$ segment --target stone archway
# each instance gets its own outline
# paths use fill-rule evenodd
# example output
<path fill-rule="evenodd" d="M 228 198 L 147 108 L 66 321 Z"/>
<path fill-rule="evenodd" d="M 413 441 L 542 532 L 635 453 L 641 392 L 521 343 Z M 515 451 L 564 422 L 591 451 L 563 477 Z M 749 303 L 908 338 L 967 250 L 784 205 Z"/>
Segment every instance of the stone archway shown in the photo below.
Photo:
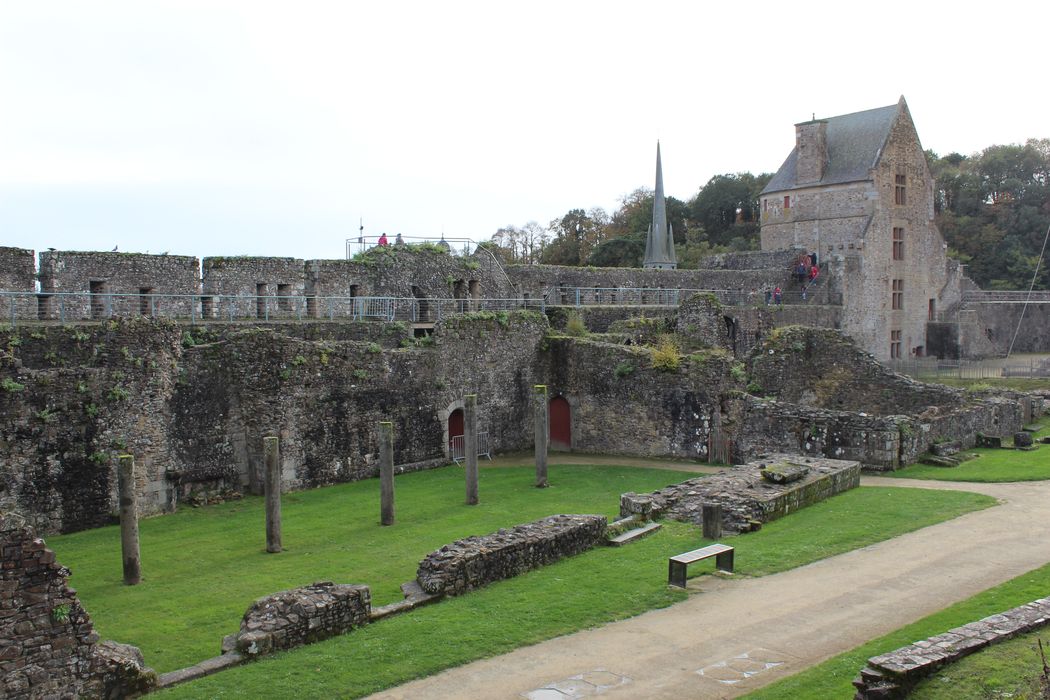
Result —
<path fill-rule="evenodd" d="M 437 417 L 443 428 L 443 437 L 442 450 L 446 458 L 452 459 L 451 441 L 453 437 L 464 435 L 464 401 L 460 399 L 448 404 L 445 408 L 438 411 Z"/>

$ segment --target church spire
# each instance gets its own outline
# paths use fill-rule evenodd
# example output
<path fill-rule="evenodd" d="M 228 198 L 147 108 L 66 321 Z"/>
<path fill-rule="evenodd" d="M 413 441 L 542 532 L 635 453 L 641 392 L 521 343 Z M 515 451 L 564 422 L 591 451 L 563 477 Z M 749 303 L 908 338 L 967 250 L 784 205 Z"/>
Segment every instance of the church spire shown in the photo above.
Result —
<path fill-rule="evenodd" d="M 673 241 L 673 233 L 667 223 L 665 199 L 664 198 L 660 144 L 658 140 L 657 149 L 656 178 L 652 222 L 649 228 L 646 245 L 646 249 L 643 267 L 648 268 L 675 269 L 677 265 Z"/>

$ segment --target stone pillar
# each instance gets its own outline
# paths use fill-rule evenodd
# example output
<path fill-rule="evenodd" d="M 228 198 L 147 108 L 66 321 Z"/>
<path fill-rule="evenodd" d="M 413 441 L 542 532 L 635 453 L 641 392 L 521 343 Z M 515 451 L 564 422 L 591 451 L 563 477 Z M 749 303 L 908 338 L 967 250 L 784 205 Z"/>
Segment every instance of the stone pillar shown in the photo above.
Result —
<path fill-rule="evenodd" d="M 536 482 L 535 487 L 544 488 L 548 486 L 548 471 L 547 466 L 548 450 L 549 405 L 546 385 L 535 385 L 533 403 L 534 425 L 535 463 Z"/>
<path fill-rule="evenodd" d="M 282 551 L 281 532 L 281 474 L 279 444 L 279 439 L 275 435 L 263 438 L 264 448 L 264 492 L 266 512 L 266 552 L 271 553 L 278 553 Z"/>
<path fill-rule="evenodd" d="M 121 454 L 118 458 L 118 490 L 123 570 L 123 577 L 125 585 L 137 585 L 140 581 L 140 548 L 134 473 L 135 469 L 134 456 Z"/>
<path fill-rule="evenodd" d="M 717 540 L 721 538 L 722 534 L 722 508 L 721 504 L 705 503 L 702 506 L 702 534 L 705 539 Z"/>
<path fill-rule="evenodd" d="M 479 487 L 478 461 L 477 412 L 477 397 L 475 393 L 464 397 L 464 440 L 466 484 L 466 505 L 477 505 L 479 501 L 478 491 Z"/>
<path fill-rule="evenodd" d="M 393 435 L 392 422 L 384 421 L 379 423 L 379 441 L 381 500 L 381 526 L 393 525 L 395 521 L 394 486 L 393 469 Z"/>

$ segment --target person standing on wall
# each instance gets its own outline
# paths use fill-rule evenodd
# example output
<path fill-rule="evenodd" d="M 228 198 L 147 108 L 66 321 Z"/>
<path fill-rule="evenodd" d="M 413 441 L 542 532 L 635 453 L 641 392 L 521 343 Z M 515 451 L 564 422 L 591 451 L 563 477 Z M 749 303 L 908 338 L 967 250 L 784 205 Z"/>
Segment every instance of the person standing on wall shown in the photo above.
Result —
<path fill-rule="evenodd" d="M 387 246 L 388 244 L 388 240 L 385 233 L 386 232 L 382 233 L 378 240 L 378 245 L 381 246 Z"/>

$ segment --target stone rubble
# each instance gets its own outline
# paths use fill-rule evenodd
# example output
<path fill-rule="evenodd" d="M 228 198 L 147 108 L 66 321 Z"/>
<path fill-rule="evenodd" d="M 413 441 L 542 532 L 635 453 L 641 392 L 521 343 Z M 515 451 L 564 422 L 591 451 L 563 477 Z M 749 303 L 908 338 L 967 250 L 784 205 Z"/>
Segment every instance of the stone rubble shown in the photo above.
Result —
<path fill-rule="evenodd" d="M 226 637 L 223 641 L 223 652 L 236 651 L 248 657 L 259 656 L 336 636 L 369 623 L 371 608 L 370 590 L 368 586 L 317 582 L 308 586 L 275 593 L 258 600 L 246 611 L 238 634 Z"/>
<path fill-rule="evenodd" d="M 490 535 L 469 537 L 445 546 L 425 557 L 418 567 L 417 580 L 424 591 L 431 594 L 457 595 L 495 581 L 512 577 L 538 567 L 587 550 L 604 540 L 608 519 L 599 515 L 555 515 L 543 519 L 499 531 Z"/>
<path fill-rule="evenodd" d="M 765 523 L 859 485 L 860 467 L 859 462 L 777 454 L 767 456 L 761 460 L 723 470 L 713 475 L 695 478 L 648 494 L 625 493 L 621 497 L 620 516 L 636 515 L 649 519 L 660 517 L 702 525 L 702 509 L 705 502 L 722 505 L 724 532 L 731 534 L 755 530 Z M 780 470 L 804 468 L 810 472 L 802 479 L 788 483 L 773 483 L 764 478 L 762 472 L 772 464 Z"/>
<path fill-rule="evenodd" d="M 918 682 L 942 667 L 985 647 L 1050 624 L 1050 596 L 999 614 L 993 615 L 884 654 L 870 658 L 853 683 L 857 690 L 853 700 L 889 700 L 905 697 Z"/>

